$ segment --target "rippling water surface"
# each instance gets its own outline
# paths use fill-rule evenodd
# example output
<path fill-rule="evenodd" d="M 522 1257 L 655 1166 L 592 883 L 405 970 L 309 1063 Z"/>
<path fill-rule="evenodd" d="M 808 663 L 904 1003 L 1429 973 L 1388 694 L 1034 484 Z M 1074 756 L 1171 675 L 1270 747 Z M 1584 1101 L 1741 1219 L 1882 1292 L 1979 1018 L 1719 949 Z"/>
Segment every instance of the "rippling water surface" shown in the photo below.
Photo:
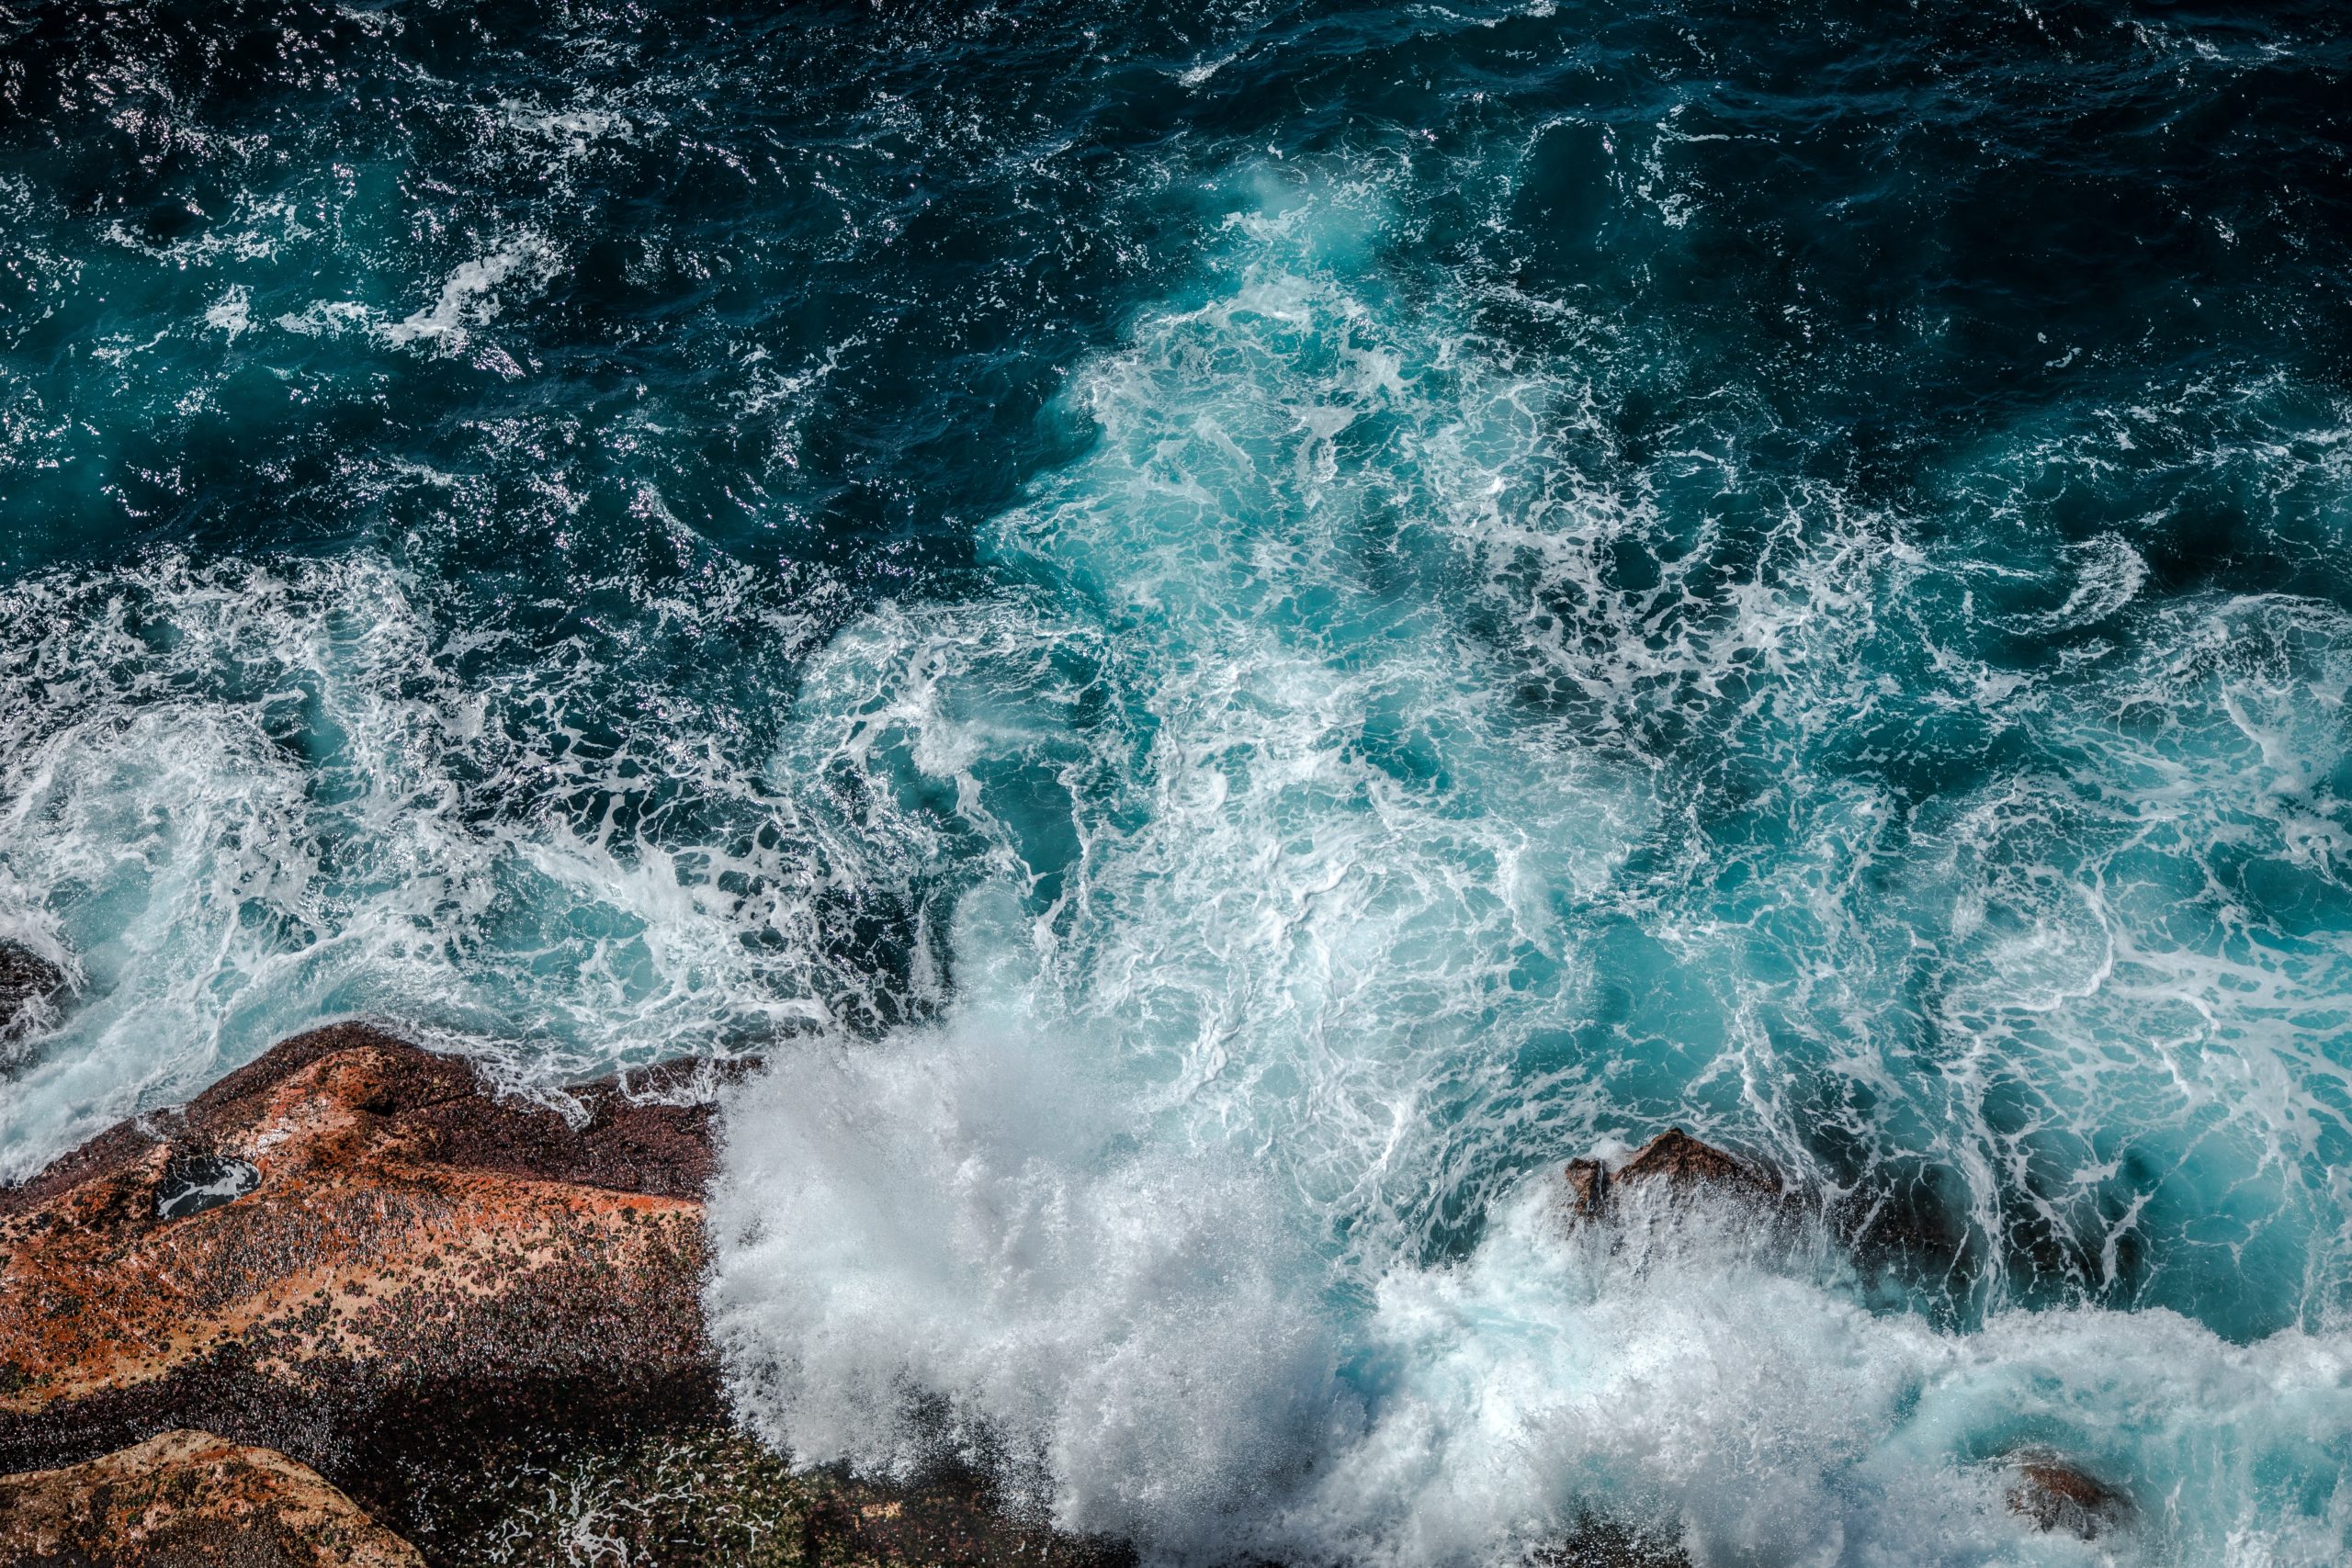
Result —
<path fill-rule="evenodd" d="M 57 1025 L 0 1046 L 0 1176 L 21 1177 L 110 1120 L 181 1099 L 295 1028 L 355 1013 L 392 1021 L 530 1090 L 685 1051 L 765 1054 L 773 1066 L 729 1102 L 709 1302 L 744 1414 L 797 1456 L 899 1471 L 959 1447 L 1069 1526 L 1128 1533 L 1155 1559 L 1504 1564 L 1600 1510 L 1657 1529 L 1706 1564 L 2337 1563 L 2352 1553 L 2352 25 L 2335 6 L 1680 4 L 797 6 L 11 0 L 0 18 L 0 932 L 67 962 L 78 990 Z M 1769 1160 L 1833 1211 L 1793 1235 L 1702 1210 L 1572 1237 L 1550 1210 L 1557 1165 L 1673 1124 Z M 2018 1450 L 2063 1451 L 2137 1499 L 2131 1525 L 2089 1543 L 2033 1533 L 2003 1502 Z"/>

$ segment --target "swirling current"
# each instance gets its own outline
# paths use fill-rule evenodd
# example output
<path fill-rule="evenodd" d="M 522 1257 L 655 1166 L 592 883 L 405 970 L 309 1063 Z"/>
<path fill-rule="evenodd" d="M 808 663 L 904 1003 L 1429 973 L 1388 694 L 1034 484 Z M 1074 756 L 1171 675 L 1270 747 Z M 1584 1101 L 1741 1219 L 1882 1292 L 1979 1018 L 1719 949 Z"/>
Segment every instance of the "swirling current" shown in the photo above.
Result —
<path fill-rule="evenodd" d="M 70 970 L 71 1002 L 0 1046 L 0 1179 L 334 1017 L 384 1019 L 528 1092 L 690 1052 L 767 1060 L 725 1096 L 707 1307 L 744 1418 L 795 1459 L 900 1473 L 956 1450 L 1069 1528 L 1124 1534 L 1151 1561 L 1511 1564 L 1599 1512 L 1654 1529 L 1703 1564 L 2334 1564 L 2352 1554 L 2352 18 L 2339 6 L 1792 0 L 683 5 L 672 0 L 9 0 L 0 6 L 0 932 Z M 1559 1165 L 1679 1125 L 1781 1170 L 1832 1215 L 1796 1234 L 1697 1205 L 1603 1241 L 1558 1223 Z M 2130 1525 L 2086 1543 L 2011 1512 L 2006 1454 L 2069 1453 L 2136 1499 Z"/>

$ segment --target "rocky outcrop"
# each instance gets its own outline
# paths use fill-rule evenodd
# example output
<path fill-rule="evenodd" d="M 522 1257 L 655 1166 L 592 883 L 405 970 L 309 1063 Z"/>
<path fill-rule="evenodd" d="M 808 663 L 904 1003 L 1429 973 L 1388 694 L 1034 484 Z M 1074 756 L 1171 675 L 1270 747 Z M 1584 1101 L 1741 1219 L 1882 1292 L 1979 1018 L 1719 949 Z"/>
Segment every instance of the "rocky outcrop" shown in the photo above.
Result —
<path fill-rule="evenodd" d="M 2128 1522 L 2132 1510 L 2129 1495 L 2098 1481 L 2070 1463 L 2048 1453 L 2021 1456 L 2016 1461 L 2018 1479 L 2007 1494 L 2008 1507 L 2046 1531 L 2064 1530 L 2087 1541 L 2111 1532 Z"/>
<path fill-rule="evenodd" d="M 270 1450 L 236 1445 L 207 1432 L 178 1429 L 79 1465 L 0 1478 L 0 1568 L 112 1563 L 135 1568 L 424 1568 L 413 1546 L 381 1527 L 314 1472 Z"/>
<path fill-rule="evenodd" d="M 366 1026 L 345 1025 L 290 1039 L 178 1110 L 119 1125 L 0 1198 L 0 1472 L 62 1466 L 181 1427 L 296 1454 L 378 1512 L 435 1469 L 464 1474 L 488 1446 L 518 1430 L 711 1417 L 722 1404 L 696 1299 L 704 1260 L 700 1192 L 713 1168 L 707 1106 L 639 1103 L 613 1081 L 574 1090 L 577 1115 L 491 1095 L 464 1061 L 423 1051 Z"/>
<path fill-rule="evenodd" d="M 698 1194 L 711 1158 L 700 1108 L 632 1104 L 610 1084 L 582 1091 L 582 1126 L 542 1107 L 492 1099 L 466 1065 L 355 1025 L 289 1040 L 176 1112 L 121 1125 L 0 1200 L 0 1461 L 22 1455 L 28 1418 L 90 1406 L 213 1416 L 223 1380 L 272 1384 L 296 1405 L 322 1401 L 347 1427 L 356 1403 L 443 1383 L 478 1390 L 519 1379 L 582 1376 L 625 1382 L 698 1372 L 709 1362 L 695 1300 L 703 1258 Z"/>
<path fill-rule="evenodd" d="M 699 1311 L 704 1189 L 715 1162 L 708 1105 L 645 1103 L 642 1096 L 718 1070 L 690 1064 L 571 1090 L 573 1115 L 492 1094 L 464 1061 L 423 1051 L 372 1028 L 346 1024 L 290 1039 L 180 1109 L 119 1125 L 0 1198 L 0 1472 L 105 1474 L 160 1432 L 201 1427 L 241 1453 L 272 1450 L 311 1470 L 434 1565 L 585 1560 L 705 1566 L 1125 1561 L 1116 1546 L 1075 1540 L 1004 1516 L 980 1475 L 938 1476 L 910 1489 L 871 1486 L 837 1474 L 798 1472 L 732 1426 Z M 311 1562 L 266 1553 L 247 1557 L 62 1556 L 55 1562 Z"/>
<path fill-rule="evenodd" d="M 67 984 L 67 976 L 62 967 L 20 942 L 0 940 L 0 1041 L 6 1041 L 47 1018 Z"/>
<path fill-rule="evenodd" d="M 1661 1134 L 1613 1169 L 1598 1159 L 1581 1158 L 1569 1162 L 1564 1172 L 1569 1208 L 1578 1217 L 1598 1217 L 1607 1212 L 1616 1192 L 1652 1184 L 1679 1192 L 1711 1190 L 1739 1199 L 1776 1204 L 1783 1198 L 1781 1183 L 1770 1175 L 1675 1128 Z"/>

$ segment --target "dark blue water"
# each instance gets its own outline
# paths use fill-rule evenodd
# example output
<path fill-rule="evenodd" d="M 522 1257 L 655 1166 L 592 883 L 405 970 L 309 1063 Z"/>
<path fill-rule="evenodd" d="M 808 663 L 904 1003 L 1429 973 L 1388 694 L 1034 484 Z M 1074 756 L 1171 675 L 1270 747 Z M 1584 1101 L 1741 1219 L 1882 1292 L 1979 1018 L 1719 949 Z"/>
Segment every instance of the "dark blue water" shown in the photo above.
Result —
<path fill-rule="evenodd" d="M 1064 1518 L 1176 1554 L 1502 1562 L 1596 1506 L 1656 1523 L 1707 1563 L 2335 1562 L 2352 1551 L 2352 21 L 2329 6 L 1088 6 L 17 4 L 0 19 L 0 931 L 69 963 L 77 990 L 59 1022 L 0 1047 L 0 1174 L 22 1175 L 112 1119 L 181 1098 L 298 1027 L 364 1013 L 537 1086 L 686 1052 L 765 1052 L 778 1066 L 732 1105 L 711 1303 L 748 1415 L 805 1458 L 913 1463 L 936 1412 Z M 1551 1168 L 1679 1123 L 1770 1161 L 1838 1210 L 1810 1242 L 1686 1215 L 1615 1251 L 1563 1238 L 1544 1207 Z M 2133 1529 L 2091 1546 L 2034 1536 L 2003 1506 L 2003 1453 L 2066 1451 L 2141 1499 Z"/>

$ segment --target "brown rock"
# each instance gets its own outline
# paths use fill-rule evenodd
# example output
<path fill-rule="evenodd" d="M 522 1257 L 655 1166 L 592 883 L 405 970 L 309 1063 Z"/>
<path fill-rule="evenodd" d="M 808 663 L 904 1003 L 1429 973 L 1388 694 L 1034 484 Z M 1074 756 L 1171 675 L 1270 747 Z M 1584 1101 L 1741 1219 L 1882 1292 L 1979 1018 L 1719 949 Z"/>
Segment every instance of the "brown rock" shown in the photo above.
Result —
<path fill-rule="evenodd" d="M 71 1467 L 0 1477 L 0 1568 L 74 1563 L 146 1568 L 424 1568 L 413 1546 L 382 1528 L 314 1472 L 267 1449 L 238 1446 L 206 1432 L 182 1429 Z"/>
<path fill-rule="evenodd" d="M 1729 1155 L 1675 1128 L 1659 1134 L 1612 1174 L 1612 1179 L 1623 1186 L 1659 1179 L 1679 1190 L 1709 1186 L 1764 1194 L 1777 1194 L 1779 1184 Z"/>
<path fill-rule="evenodd" d="M 570 1404 L 586 1388 L 607 1400 L 640 1399 L 653 1387 L 711 1388 L 715 1376 L 696 1301 L 704 1258 L 699 1192 L 712 1170 L 707 1107 L 634 1104 L 611 1082 L 576 1091 L 585 1122 L 489 1094 L 463 1061 L 425 1052 L 364 1026 L 342 1025 L 291 1039 L 173 1113 L 115 1127 L 0 1200 L 0 1471 L 59 1463 L 174 1426 L 199 1426 L 294 1452 L 329 1470 L 378 1433 L 450 1396 L 442 1427 L 542 1398 Z"/>
<path fill-rule="evenodd" d="M 434 1562 L 567 1561 L 593 1528 L 599 1552 L 694 1568 L 767 1562 L 981 1564 L 1044 1560 L 1104 1568 L 1133 1562 L 1114 1543 L 1077 1540 L 1001 1512 L 983 1477 L 937 1478 L 915 1488 L 876 1487 L 829 1473 L 802 1473 L 733 1427 L 699 1312 L 703 1190 L 715 1165 L 708 1106 L 638 1104 L 610 1080 L 573 1091 L 582 1119 L 494 1097 L 467 1065 L 348 1024 L 288 1040 L 180 1110 L 118 1126 L 0 1198 L 0 1470 L 53 1471 L 180 1427 L 293 1456 L 332 1485 Z M 115 1535 L 43 1565 L 415 1562 L 416 1558 L 310 1558 L 251 1532 L 194 1556 L 112 1555 Z M 708 1067 L 684 1063 L 638 1077 L 633 1088 L 673 1089 Z"/>
<path fill-rule="evenodd" d="M 2017 1464 L 2018 1479 L 2007 1496 L 2009 1507 L 2045 1531 L 2064 1529 L 2087 1541 L 2125 1523 L 2132 1510 L 2129 1497 L 2061 1460 L 2044 1455 L 2020 1457 Z"/>
<path fill-rule="evenodd" d="M 1779 1183 L 1765 1173 L 1675 1128 L 1659 1134 L 1613 1170 L 1589 1157 L 1569 1162 L 1564 1172 L 1570 1209 L 1579 1217 L 1604 1213 L 1616 1189 L 1658 1182 L 1678 1192 L 1709 1189 L 1752 1200 L 1776 1201 L 1781 1196 Z"/>
<path fill-rule="evenodd" d="M 1568 1163 L 1564 1174 L 1571 1194 L 1571 1203 L 1574 1213 L 1580 1216 L 1597 1215 L 1606 1201 L 1609 1173 L 1605 1165 L 1596 1158 L 1578 1158 Z"/>

